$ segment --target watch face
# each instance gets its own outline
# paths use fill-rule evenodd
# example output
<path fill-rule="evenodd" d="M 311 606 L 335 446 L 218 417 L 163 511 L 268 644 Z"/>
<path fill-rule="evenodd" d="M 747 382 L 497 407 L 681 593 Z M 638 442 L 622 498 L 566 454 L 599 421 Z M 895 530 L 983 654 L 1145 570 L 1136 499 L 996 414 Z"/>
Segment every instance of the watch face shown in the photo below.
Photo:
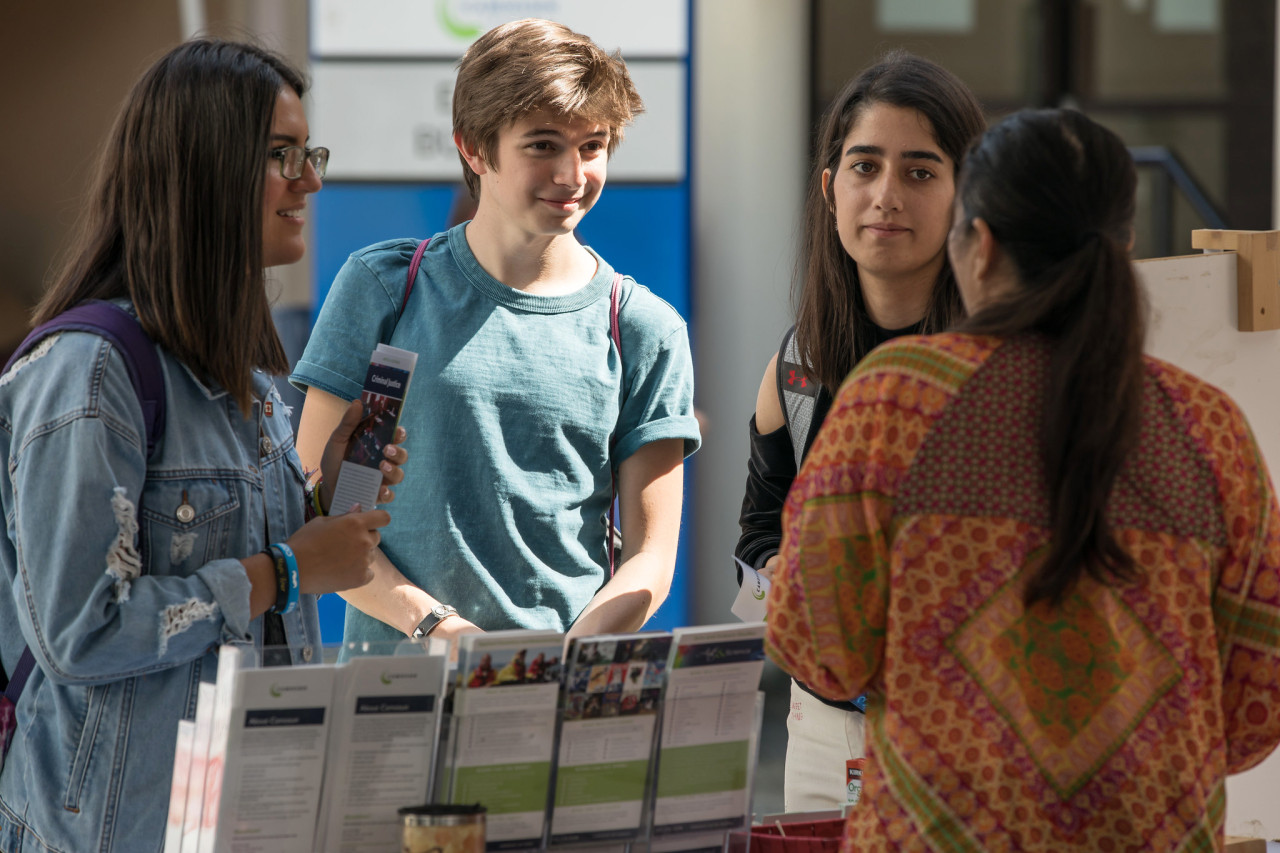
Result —
<path fill-rule="evenodd" d="M 442 604 L 438 604 L 432 608 L 432 613 L 438 618 L 443 618 L 448 615 L 455 612 L 454 608 L 451 606 Z"/>

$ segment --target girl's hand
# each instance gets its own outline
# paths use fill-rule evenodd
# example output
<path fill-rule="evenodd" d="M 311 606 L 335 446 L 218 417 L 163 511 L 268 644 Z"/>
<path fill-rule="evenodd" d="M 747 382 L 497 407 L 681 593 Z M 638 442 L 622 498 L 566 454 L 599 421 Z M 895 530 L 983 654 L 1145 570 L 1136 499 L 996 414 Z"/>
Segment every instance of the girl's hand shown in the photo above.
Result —
<path fill-rule="evenodd" d="M 343 515 L 313 518 L 286 541 L 296 555 L 299 571 L 299 590 L 304 593 L 320 594 L 343 591 L 365 585 L 372 576 L 371 564 L 380 540 L 379 528 L 389 524 L 390 516 L 386 510 L 361 511 L 357 510 Z"/>

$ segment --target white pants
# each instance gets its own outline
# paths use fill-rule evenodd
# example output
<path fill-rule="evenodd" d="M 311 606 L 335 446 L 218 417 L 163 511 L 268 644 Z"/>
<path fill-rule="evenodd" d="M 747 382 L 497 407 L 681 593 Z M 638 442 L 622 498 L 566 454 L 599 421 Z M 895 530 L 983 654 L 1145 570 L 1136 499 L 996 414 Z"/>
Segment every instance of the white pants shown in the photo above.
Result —
<path fill-rule="evenodd" d="M 793 680 L 791 684 L 791 704 L 787 719 L 788 739 L 784 776 L 784 808 L 787 813 L 839 809 L 847 804 L 847 760 L 865 757 L 865 717 L 862 713 L 834 708 L 806 692 Z"/>

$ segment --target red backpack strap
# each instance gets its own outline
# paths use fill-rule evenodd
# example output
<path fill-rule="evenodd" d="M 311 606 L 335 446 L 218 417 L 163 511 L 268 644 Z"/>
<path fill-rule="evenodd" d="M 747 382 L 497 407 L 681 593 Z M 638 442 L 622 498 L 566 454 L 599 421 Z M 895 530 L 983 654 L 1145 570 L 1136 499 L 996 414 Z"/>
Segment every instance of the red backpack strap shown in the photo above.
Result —
<path fill-rule="evenodd" d="M 622 275 L 615 272 L 610 295 L 610 335 L 618 354 L 618 359 L 624 387 L 625 389 L 625 371 L 623 367 L 619 320 L 620 298 Z M 617 492 L 617 471 L 610 461 L 611 478 L 611 496 L 609 508 L 609 531 L 607 547 L 609 559 L 609 578 L 613 577 L 615 570 L 615 562 L 614 543 L 617 538 L 616 514 Z M 611 438 L 610 446 L 611 456 L 616 436 L 615 430 L 615 438 Z"/>
<path fill-rule="evenodd" d="M 410 295 L 413 289 L 422 258 L 429 244 L 430 238 L 421 240 L 413 256 L 408 269 L 406 285 L 399 316 L 403 316 Z"/>

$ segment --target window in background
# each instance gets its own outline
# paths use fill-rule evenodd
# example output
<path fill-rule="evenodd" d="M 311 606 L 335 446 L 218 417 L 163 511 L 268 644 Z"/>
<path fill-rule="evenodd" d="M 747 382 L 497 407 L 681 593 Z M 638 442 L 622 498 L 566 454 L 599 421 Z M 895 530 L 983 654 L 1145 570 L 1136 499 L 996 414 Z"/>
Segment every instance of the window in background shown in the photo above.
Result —
<path fill-rule="evenodd" d="M 1076 106 L 1119 133 L 1130 146 L 1161 146 L 1178 158 L 1231 228 L 1268 229 L 1272 224 L 1276 3 L 1208 0 L 811 0 L 813 23 L 812 113 L 814 121 L 848 79 L 888 49 L 903 48 L 942 63 L 970 85 L 993 120 L 1023 107 Z M 1190 230 L 1212 224 L 1180 192 L 1170 191 L 1158 167 L 1140 167 L 1135 257 L 1190 253 Z"/>

